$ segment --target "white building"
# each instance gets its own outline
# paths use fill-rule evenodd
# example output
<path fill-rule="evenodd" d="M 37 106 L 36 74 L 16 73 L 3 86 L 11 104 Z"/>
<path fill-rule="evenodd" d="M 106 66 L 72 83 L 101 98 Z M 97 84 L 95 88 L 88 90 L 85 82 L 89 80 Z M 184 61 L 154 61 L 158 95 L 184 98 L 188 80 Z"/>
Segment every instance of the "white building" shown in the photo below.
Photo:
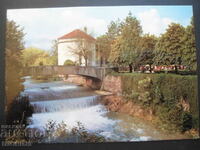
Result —
<path fill-rule="evenodd" d="M 95 38 L 94 38 L 91 36 L 82 31 L 77 29 L 67 34 L 62 36 L 63 37 L 58 38 L 58 65 L 64 65 L 64 64 L 66 60 L 70 60 L 76 63 L 76 64 L 84 66 L 86 62 L 84 61 L 87 60 L 87 65 L 90 66 L 96 66 L 96 55 L 95 42 Z"/>

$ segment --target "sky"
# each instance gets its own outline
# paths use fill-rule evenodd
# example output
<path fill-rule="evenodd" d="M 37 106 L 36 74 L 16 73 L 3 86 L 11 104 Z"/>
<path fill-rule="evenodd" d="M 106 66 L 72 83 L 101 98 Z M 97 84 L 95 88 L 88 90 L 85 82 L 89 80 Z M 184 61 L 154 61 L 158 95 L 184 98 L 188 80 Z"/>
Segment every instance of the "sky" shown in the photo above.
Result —
<path fill-rule="evenodd" d="M 107 28 L 111 21 L 115 21 L 118 19 L 123 20 L 127 16 L 129 12 L 139 20 L 143 30 L 143 33 L 149 33 L 158 36 L 163 33 L 164 33 L 170 23 L 174 22 L 186 26 L 190 24 L 190 21 L 193 14 L 192 6 L 109 6 L 103 7 L 75 7 L 57 8 L 23 9 L 11 9 L 7 11 L 7 18 L 14 21 L 21 27 L 24 29 L 24 33 L 26 34 L 24 39 L 25 43 L 25 47 L 35 47 L 40 48 L 46 50 L 50 50 L 52 46 L 52 41 L 76 29 L 83 29 L 85 25 L 88 29 L 88 30 L 95 38 L 106 33 Z"/>

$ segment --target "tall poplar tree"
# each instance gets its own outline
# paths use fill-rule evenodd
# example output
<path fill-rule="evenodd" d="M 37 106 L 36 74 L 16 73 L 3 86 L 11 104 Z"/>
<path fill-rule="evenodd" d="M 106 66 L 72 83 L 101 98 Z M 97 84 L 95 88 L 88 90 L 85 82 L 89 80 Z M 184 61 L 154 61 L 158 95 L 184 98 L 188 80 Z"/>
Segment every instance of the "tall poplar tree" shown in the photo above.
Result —
<path fill-rule="evenodd" d="M 134 17 L 133 17 L 131 13 L 129 13 L 125 20 L 125 21 L 122 25 L 121 34 L 122 38 L 121 44 L 122 52 L 120 56 L 121 58 L 121 60 L 124 64 L 129 66 L 129 71 L 132 72 L 133 68 L 133 66 L 135 70 L 137 66 L 137 59 L 139 55 L 140 49 L 140 41 L 142 32 L 142 28 L 139 21 Z"/>
<path fill-rule="evenodd" d="M 98 54 L 100 61 L 100 66 L 102 66 L 102 65 L 107 63 L 108 59 L 110 54 L 111 44 L 110 40 L 109 40 L 107 35 L 103 35 L 99 37 L 96 39 L 96 50 Z"/>
<path fill-rule="evenodd" d="M 131 13 L 130 12 L 123 22 L 121 22 L 120 29 L 120 34 L 117 38 L 113 44 L 114 44 L 112 47 L 111 52 L 110 57 L 109 59 L 111 63 L 116 62 L 118 62 L 118 66 L 119 65 L 129 66 L 129 71 L 132 72 L 134 66 L 135 69 L 138 60 L 137 59 L 139 55 L 140 47 L 139 45 L 141 37 L 142 32 L 142 28 L 139 21 L 134 17 L 133 17 Z M 117 51 L 119 52 L 116 52 Z M 117 58 L 118 57 L 120 58 Z"/>
<path fill-rule="evenodd" d="M 6 100 L 7 107 L 12 101 L 19 93 L 23 88 L 22 83 L 21 85 L 22 80 L 21 77 L 22 77 L 21 73 L 22 69 L 21 56 L 21 50 L 24 49 L 24 43 L 23 39 L 25 34 L 24 35 L 23 29 L 19 26 L 13 21 L 8 21 L 7 19 L 6 41 L 6 57 L 5 75 L 6 95 Z"/>
<path fill-rule="evenodd" d="M 109 25 L 108 24 L 108 28 L 106 34 L 105 34 L 101 36 L 97 37 L 96 42 L 96 48 L 100 62 L 101 67 L 102 65 L 103 64 L 107 64 L 109 61 L 110 54 L 112 50 L 112 43 L 113 45 L 116 39 L 120 34 L 120 29 L 121 31 L 120 25 L 121 27 L 121 22 L 119 19 L 115 21 L 111 21 Z"/>

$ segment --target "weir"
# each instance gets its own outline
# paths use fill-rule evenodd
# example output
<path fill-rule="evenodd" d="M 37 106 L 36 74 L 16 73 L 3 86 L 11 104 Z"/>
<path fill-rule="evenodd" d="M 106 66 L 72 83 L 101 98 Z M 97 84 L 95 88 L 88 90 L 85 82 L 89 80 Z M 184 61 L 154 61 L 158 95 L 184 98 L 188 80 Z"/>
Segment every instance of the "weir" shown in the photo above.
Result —
<path fill-rule="evenodd" d="M 153 128 L 136 119 L 124 114 L 114 112 L 110 112 L 101 102 L 102 97 L 93 91 L 83 87 L 73 85 L 64 81 L 39 81 L 26 77 L 24 83 L 25 89 L 24 93 L 30 96 L 30 102 L 34 109 L 32 117 L 28 118 L 29 123 L 28 128 L 38 129 L 42 131 L 46 130 L 47 124 L 51 121 L 56 122 L 56 124 L 62 123 L 66 124 L 68 130 L 70 130 L 74 127 L 77 127 L 77 122 L 80 122 L 88 132 L 92 133 L 96 132 L 106 138 L 115 141 L 133 141 L 155 139 L 161 136 Z"/>
<path fill-rule="evenodd" d="M 89 96 L 87 97 L 83 97 L 67 99 L 54 100 L 46 101 L 31 102 L 34 108 L 34 112 L 37 113 L 53 112 L 57 112 L 64 111 L 62 112 L 69 111 L 73 111 L 78 109 L 87 108 L 91 106 L 97 105 L 99 96 Z"/>

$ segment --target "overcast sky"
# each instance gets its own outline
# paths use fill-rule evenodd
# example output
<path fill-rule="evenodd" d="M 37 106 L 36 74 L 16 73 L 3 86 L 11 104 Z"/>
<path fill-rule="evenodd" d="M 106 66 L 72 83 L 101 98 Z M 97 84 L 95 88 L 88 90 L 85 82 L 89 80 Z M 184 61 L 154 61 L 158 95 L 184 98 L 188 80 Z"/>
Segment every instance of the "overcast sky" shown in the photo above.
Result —
<path fill-rule="evenodd" d="M 148 33 L 157 35 L 157 36 L 164 32 L 169 24 L 172 22 L 180 23 L 184 26 L 188 25 L 193 14 L 192 11 L 193 11 L 191 6 L 119 6 L 111 7 L 79 7 L 57 8 L 29 9 L 22 9 L 8 10 L 7 16 L 9 20 L 13 20 L 19 25 L 24 28 L 24 32 L 26 33 L 25 40 L 25 47 L 36 47 L 47 50 L 51 49 L 52 41 L 63 35 L 68 33 L 77 28 L 81 29 L 86 25 L 95 38 L 96 37 L 103 34 L 107 31 L 107 27 L 112 20 L 123 19 L 128 15 L 129 11 L 136 17 L 140 20 L 144 33 Z"/>

